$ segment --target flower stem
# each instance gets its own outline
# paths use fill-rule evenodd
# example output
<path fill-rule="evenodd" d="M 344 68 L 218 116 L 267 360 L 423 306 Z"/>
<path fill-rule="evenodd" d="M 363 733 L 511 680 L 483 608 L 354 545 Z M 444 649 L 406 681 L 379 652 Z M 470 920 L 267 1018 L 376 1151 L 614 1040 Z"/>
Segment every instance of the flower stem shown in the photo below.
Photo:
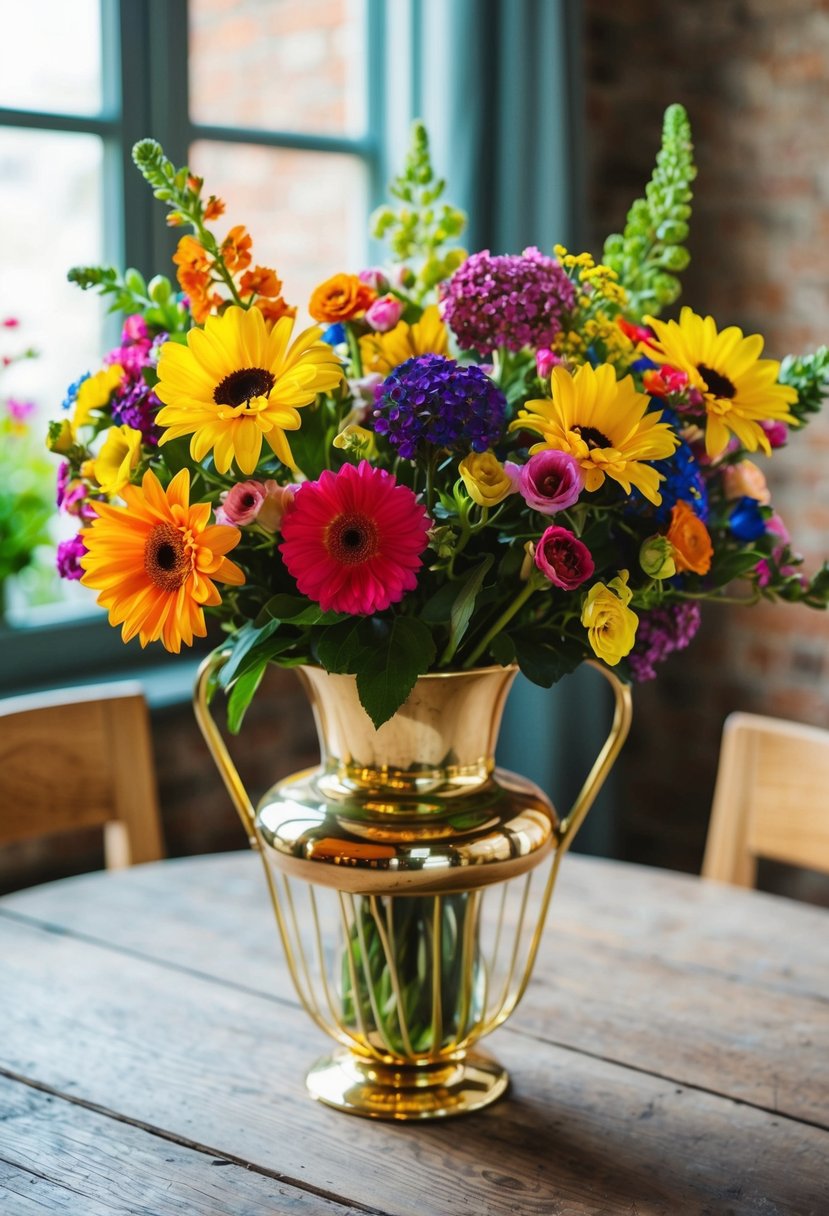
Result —
<path fill-rule="evenodd" d="M 351 358 L 353 375 L 355 379 L 360 379 L 363 375 L 363 367 L 359 341 L 355 332 L 351 324 L 346 321 L 344 325 L 350 357 Z"/>
<path fill-rule="evenodd" d="M 464 669 L 472 667 L 485 652 L 492 640 L 517 613 L 537 589 L 534 582 L 531 578 L 518 595 L 499 617 L 481 641 L 472 652 L 463 665 Z"/>

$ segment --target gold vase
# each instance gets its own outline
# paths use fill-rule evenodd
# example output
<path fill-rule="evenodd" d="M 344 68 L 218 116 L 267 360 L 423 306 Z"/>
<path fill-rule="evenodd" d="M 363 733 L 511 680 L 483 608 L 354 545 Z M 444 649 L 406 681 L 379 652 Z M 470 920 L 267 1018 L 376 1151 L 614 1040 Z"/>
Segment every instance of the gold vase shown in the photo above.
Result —
<path fill-rule="evenodd" d="M 470 1049 L 511 1014 L 529 982 L 559 864 L 625 741 L 631 718 L 630 691 L 607 668 L 594 664 L 614 688 L 615 711 L 610 733 L 571 811 L 560 818 L 543 792 L 523 777 L 495 768 L 494 754 L 503 708 L 517 669 L 498 667 L 423 676 L 393 718 L 376 730 L 358 700 L 355 678 L 308 666 L 296 669 L 312 704 L 320 742 L 321 765 L 278 782 L 254 810 L 208 708 L 207 687 L 222 657 L 210 656 L 199 673 L 195 699 L 196 717 L 254 849 L 260 852 L 289 969 L 303 1007 L 340 1047 L 311 1067 L 306 1083 L 312 1096 L 338 1109 L 370 1117 L 403 1120 L 449 1116 L 477 1109 L 497 1099 L 509 1084 L 506 1072 L 493 1058 Z M 530 900 L 530 885 L 541 882 L 541 898 Z"/>

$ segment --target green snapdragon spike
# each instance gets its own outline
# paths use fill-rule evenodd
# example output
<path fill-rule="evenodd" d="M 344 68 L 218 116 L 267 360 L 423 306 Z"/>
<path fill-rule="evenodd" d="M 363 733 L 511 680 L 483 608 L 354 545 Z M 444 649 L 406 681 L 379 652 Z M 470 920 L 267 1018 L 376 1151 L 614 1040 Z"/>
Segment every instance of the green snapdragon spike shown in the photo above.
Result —
<path fill-rule="evenodd" d="M 778 381 L 795 388 L 798 394 L 798 401 L 791 407 L 791 411 L 802 424 L 808 421 L 808 416 L 819 412 L 825 399 L 829 394 L 829 347 L 823 345 L 812 353 L 801 356 L 788 355 L 782 360 Z"/>
<path fill-rule="evenodd" d="M 684 243 L 688 236 L 692 194 L 691 183 L 696 175 L 690 125 L 685 108 L 679 104 L 672 104 L 665 112 L 661 147 L 652 176 L 646 187 L 644 198 L 637 199 L 630 208 L 623 234 L 611 234 L 604 244 L 603 262 L 616 271 L 630 298 L 626 313 L 629 319 L 637 321 L 648 315 L 657 315 L 679 297 L 681 287 L 677 274 L 687 267 L 690 257 Z"/>
<path fill-rule="evenodd" d="M 450 276 L 465 259 L 467 252 L 456 247 L 445 248 L 460 236 L 466 225 L 466 216 L 463 211 L 442 200 L 446 182 L 436 177 L 431 161 L 428 136 L 424 123 L 417 121 L 413 124 L 410 144 L 403 171 L 389 184 L 389 194 L 398 201 L 398 206 L 387 204 L 375 211 L 371 219 L 371 235 L 388 243 L 394 261 L 409 264 L 415 280 L 411 287 L 411 294 L 419 301 L 440 282 Z"/>

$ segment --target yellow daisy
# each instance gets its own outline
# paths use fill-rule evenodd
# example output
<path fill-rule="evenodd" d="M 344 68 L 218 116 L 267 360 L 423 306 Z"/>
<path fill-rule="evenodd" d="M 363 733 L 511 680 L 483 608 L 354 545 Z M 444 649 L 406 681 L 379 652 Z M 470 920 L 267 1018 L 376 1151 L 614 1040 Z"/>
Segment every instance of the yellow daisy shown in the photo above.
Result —
<path fill-rule="evenodd" d="M 657 505 L 662 501 L 657 487 L 664 476 L 644 462 L 665 459 L 673 453 L 679 441 L 671 426 L 661 422 L 662 412 L 649 412 L 649 398 L 636 390 L 630 375 L 617 382 L 615 369 L 607 363 L 595 368 L 586 363 L 572 375 L 562 367 L 554 367 L 551 380 L 552 399 L 529 400 L 510 426 L 510 430 L 531 430 L 541 435 L 544 440 L 530 448 L 531 454 L 548 448 L 570 453 L 581 466 L 586 490 L 595 491 L 602 486 L 606 476 L 616 481 L 629 493 L 635 485 L 649 501 Z"/>
<path fill-rule="evenodd" d="M 160 443 L 191 434 L 190 453 L 199 462 L 212 450 L 217 471 L 226 473 L 234 459 L 243 473 L 252 474 L 260 459 L 263 437 L 283 464 L 295 467 L 285 432 L 298 429 L 302 423 L 297 409 L 312 402 L 318 393 L 332 389 L 343 379 L 342 367 L 327 344 L 319 341 L 320 328 L 304 329 L 289 347 L 294 320 L 282 316 L 269 330 L 259 309 L 246 310 L 232 305 L 220 316 L 207 317 L 204 329 L 192 328 L 187 335 L 187 345 L 169 341 L 162 347 L 158 368 L 159 382 L 154 391 L 164 404 L 156 419 L 166 429 Z"/>
<path fill-rule="evenodd" d="M 372 333 L 360 338 L 360 351 L 364 373 L 379 373 L 385 377 L 393 370 L 408 359 L 420 355 L 430 353 L 448 355 L 448 331 L 441 319 L 436 305 L 425 308 L 419 321 L 411 325 L 401 321 L 387 333 Z"/>
<path fill-rule="evenodd" d="M 242 570 L 224 556 L 240 539 L 238 528 L 209 524 L 211 504 L 189 504 L 189 470 L 183 469 L 173 479 L 165 491 L 152 471 L 146 471 L 141 486 L 125 485 L 121 491 L 126 507 L 116 507 L 99 501 L 95 505 L 97 516 L 81 536 L 88 551 L 79 561 L 85 572 L 81 582 L 99 592 L 97 603 L 108 609 L 110 625 L 121 625 L 124 643 L 138 635 L 142 647 L 159 638 L 166 649 L 174 653 L 206 634 L 203 606 L 222 602 L 213 580 L 240 585 L 246 580 Z"/>
<path fill-rule="evenodd" d="M 759 446 L 769 455 L 772 449 L 760 422 L 775 420 L 796 426 L 797 422 L 788 408 L 797 400 L 796 389 L 777 383 L 780 366 L 778 361 L 760 358 L 764 343 L 760 335 L 744 336 L 740 328 L 733 326 L 719 332 L 712 316 L 702 317 L 684 306 L 679 321 L 664 322 L 648 317 L 644 320 L 654 329 L 657 345 L 647 347 L 647 356 L 656 362 L 669 365 L 687 373 L 691 386 L 702 394 L 707 415 L 705 438 L 707 455 L 713 458 L 723 453 L 732 432 L 747 450 L 755 452 Z"/>

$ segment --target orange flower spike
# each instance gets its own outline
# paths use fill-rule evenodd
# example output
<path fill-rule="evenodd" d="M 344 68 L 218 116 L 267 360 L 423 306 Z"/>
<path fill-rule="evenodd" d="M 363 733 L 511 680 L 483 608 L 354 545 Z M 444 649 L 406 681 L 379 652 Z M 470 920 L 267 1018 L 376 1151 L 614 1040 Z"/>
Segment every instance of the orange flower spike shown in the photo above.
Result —
<path fill-rule="evenodd" d="M 703 575 L 709 571 L 713 555 L 713 548 L 708 530 L 686 501 L 678 501 L 672 509 L 670 526 L 666 536 L 673 549 L 677 572 L 690 572 Z"/>
<path fill-rule="evenodd" d="M 252 270 L 245 271 L 242 275 L 240 281 L 240 294 L 245 295 L 257 294 L 273 299 L 280 295 L 282 288 L 282 282 L 277 276 L 275 271 L 265 267 L 257 266 Z"/>
<path fill-rule="evenodd" d="M 212 268 L 212 261 L 200 242 L 190 234 L 184 236 L 179 240 L 177 248 L 172 260 L 181 270 L 185 269 L 198 273 L 208 273 Z"/>
<path fill-rule="evenodd" d="M 214 195 L 210 195 L 204 209 L 204 217 L 205 221 L 210 221 L 221 217 L 224 213 L 226 208 L 224 201 Z"/>
<path fill-rule="evenodd" d="M 232 273 L 245 269 L 250 265 L 252 258 L 250 251 L 252 247 L 252 239 L 243 225 L 235 225 L 230 231 L 220 246 L 220 252 L 228 271 Z"/>
<path fill-rule="evenodd" d="M 312 318 L 320 322 L 331 323 L 347 321 L 363 313 L 377 297 L 377 293 L 356 276 L 342 273 L 334 276 L 319 285 L 313 292 L 309 305 L 309 312 Z"/>
<path fill-rule="evenodd" d="M 253 306 L 261 312 L 266 323 L 273 324 L 283 317 L 295 318 L 297 311 L 296 306 L 289 306 L 280 295 L 277 299 L 270 299 L 264 296 L 260 296 L 253 302 Z"/>

